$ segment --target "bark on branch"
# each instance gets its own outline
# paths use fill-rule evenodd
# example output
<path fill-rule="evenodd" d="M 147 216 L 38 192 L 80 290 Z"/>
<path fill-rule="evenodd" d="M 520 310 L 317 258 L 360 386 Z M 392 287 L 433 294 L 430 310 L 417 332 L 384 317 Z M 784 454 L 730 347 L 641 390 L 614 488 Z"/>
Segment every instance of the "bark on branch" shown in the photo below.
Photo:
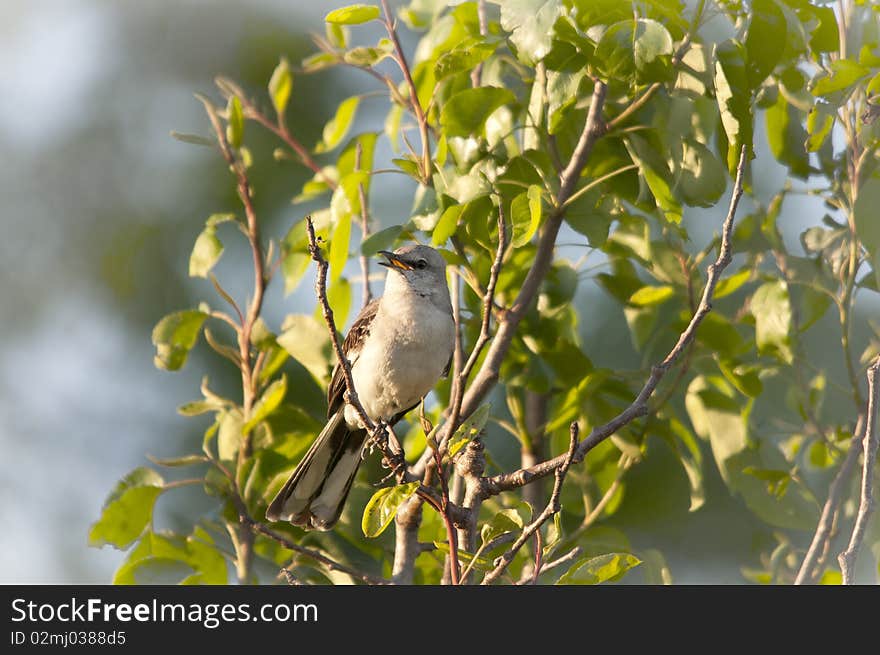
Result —
<path fill-rule="evenodd" d="M 573 422 L 570 427 L 570 439 L 569 448 L 562 463 L 555 471 L 555 482 L 550 500 L 545 508 L 537 518 L 525 528 L 509 550 L 500 557 L 494 569 L 488 572 L 481 583 L 483 585 L 489 585 L 501 576 L 513 560 L 517 553 L 528 541 L 533 535 L 537 535 L 542 525 L 561 510 L 560 497 L 563 483 L 578 446 L 578 440 L 579 428 L 577 423 Z M 535 580 L 540 572 L 540 568 L 536 566 L 534 576 Z"/>
<path fill-rule="evenodd" d="M 873 487 L 874 471 L 880 435 L 877 429 L 877 413 L 880 400 L 880 356 L 878 356 L 867 370 L 868 385 L 868 397 L 867 418 L 864 436 L 862 440 L 863 464 L 859 509 L 848 546 L 838 557 L 843 577 L 843 584 L 848 585 L 854 584 L 856 560 L 863 541 L 869 520 L 874 507 Z"/>

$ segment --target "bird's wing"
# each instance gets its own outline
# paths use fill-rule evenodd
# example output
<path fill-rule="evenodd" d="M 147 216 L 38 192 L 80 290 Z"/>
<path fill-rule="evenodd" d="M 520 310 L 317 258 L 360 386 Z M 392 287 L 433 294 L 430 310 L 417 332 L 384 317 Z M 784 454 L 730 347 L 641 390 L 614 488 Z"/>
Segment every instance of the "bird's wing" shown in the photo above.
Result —
<path fill-rule="evenodd" d="M 369 334 L 372 323 L 377 313 L 379 305 L 378 297 L 364 306 L 352 325 L 342 345 L 343 352 L 352 366 L 356 361 L 365 340 Z M 332 416 L 344 403 L 344 396 L 346 388 L 344 372 L 341 365 L 337 363 L 333 371 L 330 384 L 328 388 L 328 417 Z"/>

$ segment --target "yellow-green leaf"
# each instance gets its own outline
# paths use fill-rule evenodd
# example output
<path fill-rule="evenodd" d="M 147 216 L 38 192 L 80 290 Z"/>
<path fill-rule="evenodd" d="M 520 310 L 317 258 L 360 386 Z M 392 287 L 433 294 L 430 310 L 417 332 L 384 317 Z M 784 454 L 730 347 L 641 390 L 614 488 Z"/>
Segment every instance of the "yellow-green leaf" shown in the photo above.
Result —
<path fill-rule="evenodd" d="M 89 544 L 93 546 L 111 545 L 121 549 L 127 548 L 144 530 L 152 518 L 153 507 L 156 499 L 163 490 L 164 481 L 158 473 L 146 467 L 139 467 L 130 473 L 118 483 L 106 501 L 100 518 L 91 527 L 89 534 Z"/>
<path fill-rule="evenodd" d="M 354 96 L 343 101 L 338 107 L 335 116 L 324 126 L 322 137 L 322 141 L 316 146 L 315 150 L 318 154 L 330 151 L 339 145 L 347 134 L 354 120 L 360 101 L 359 96 Z"/>
<path fill-rule="evenodd" d="M 448 450 L 449 457 L 452 457 L 471 440 L 480 434 L 488 419 L 492 404 L 486 403 L 473 412 L 459 427 L 449 441 Z"/>
<path fill-rule="evenodd" d="M 629 570 L 641 564 L 641 560 L 629 553 L 610 553 L 596 557 L 585 557 L 575 562 L 569 570 L 558 580 L 556 584 L 574 584 L 593 585 L 616 580 L 623 576 Z"/>
<path fill-rule="evenodd" d="M 413 495 L 418 490 L 420 483 L 416 481 L 410 483 L 379 489 L 372 497 L 365 508 L 362 520 L 362 529 L 365 536 L 372 538 L 379 536 L 390 524 L 401 504 Z"/>
<path fill-rule="evenodd" d="M 229 99 L 227 105 L 227 139 L 229 143 L 233 148 L 237 149 L 241 147 L 243 138 L 244 122 L 241 103 L 238 97 L 233 95 Z"/>
<path fill-rule="evenodd" d="M 222 244 L 216 235 L 216 230 L 212 227 L 206 227 L 199 235 L 195 243 L 190 256 L 189 265 L 189 275 L 192 277 L 199 277 L 206 278 L 208 274 L 216 264 L 223 252 L 224 248 Z"/>
<path fill-rule="evenodd" d="M 636 306 L 643 307 L 652 306 L 661 304 L 674 296 L 674 288 L 669 285 L 661 285 L 659 286 L 645 286 L 638 290 L 630 296 L 629 303 Z"/>
<path fill-rule="evenodd" d="M 331 23 L 347 25 L 361 24 L 380 17 L 380 11 L 378 6 L 361 4 L 355 4 L 334 10 L 327 14 L 325 18 L 326 22 Z"/>
<path fill-rule="evenodd" d="M 279 115 L 283 114 L 287 105 L 292 91 L 293 79 L 289 64 L 286 58 L 282 58 L 280 62 L 273 72 L 269 82 L 268 88 L 273 105 L 276 111 Z"/>
<path fill-rule="evenodd" d="M 198 310 L 185 310 L 170 314 L 161 319 L 152 332 L 152 341 L 158 350 L 153 362 L 157 367 L 167 370 L 177 370 L 183 366 L 189 352 L 195 344 L 202 326 L 207 318 L 207 314 Z"/>
<path fill-rule="evenodd" d="M 276 410 L 284 398 L 287 390 L 287 380 L 285 374 L 282 377 L 269 385 L 252 408 L 250 416 L 242 427 L 242 434 L 246 435 L 263 420 Z"/>
<path fill-rule="evenodd" d="M 541 187 L 537 185 L 530 185 L 527 191 L 516 196 L 511 203 L 511 220 L 513 227 L 513 235 L 512 244 L 515 249 L 528 243 L 536 232 L 540 224 L 542 216 Z"/>
<path fill-rule="evenodd" d="M 337 281 L 341 276 L 348 258 L 351 232 L 351 214 L 346 212 L 341 216 L 331 239 L 328 260 L 330 266 L 331 282 Z"/>

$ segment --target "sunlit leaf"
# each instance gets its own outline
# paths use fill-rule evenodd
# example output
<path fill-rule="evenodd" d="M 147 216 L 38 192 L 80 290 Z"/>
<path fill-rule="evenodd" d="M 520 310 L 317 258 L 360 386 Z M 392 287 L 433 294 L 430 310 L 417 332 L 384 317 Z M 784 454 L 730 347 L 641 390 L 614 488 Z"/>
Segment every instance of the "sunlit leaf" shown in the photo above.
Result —
<path fill-rule="evenodd" d="M 283 374 L 280 378 L 267 387 L 253 407 L 247 421 L 242 425 L 242 434 L 246 435 L 252 431 L 254 427 L 269 416 L 281 403 L 287 391 L 287 378 Z"/>
<path fill-rule="evenodd" d="M 379 18 L 380 14 L 380 10 L 378 6 L 362 4 L 354 4 L 330 11 L 325 17 L 325 22 L 346 25 L 351 25 L 364 23 Z"/>
<path fill-rule="evenodd" d="M 164 481 L 160 475 L 151 469 L 141 466 L 130 473 L 118 483 L 105 502 L 100 519 L 91 526 L 89 534 L 89 544 L 93 546 L 111 545 L 121 549 L 127 548 L 143 531 L 151 520 L 154 503 L 163 490 Z"/>
<path fill-rule="evenodd" d="M 469 136 L 481 133 L 488 117 L 501 106 L 515 102 L 517 97 L 508 89 L 488 86 L 464 89 L 455 94 L 444 104 L 440 114 L 440 122 L 448 136 Z"/>
<path fill-rule="evenodd" d="M 578 560 L 560 577 L 556 584 L 571 584 L 594 585 L 620 579 L 629 570 L 641 564 L 641 560 L 629 553 L 610 553 L 596 557 L 585 557 Z"/>
<path fill-rule="evenodd" d="M 418 490 L 420 483 L 416 481 L 410 483 L 379 489 L 372 497 L 365 507 L 362 519 L 362 529 L 365 536 L 372 538 L 379 536 L 390 524 L 397 512 L 398 508 Z"/>
<path fill-rule="evenodd" d="M 237 96 L 231 95 L 227 104 L 227 130 L 226 134 L 229 145 L 236 149 L 240 148 L 242 144 L 244 127 L 244 121 L 240 99 Z"/>
<path fill-rule="evenodd" d="M 282 58 L 280 62 L 273 72 L 269 82 L 268 88 L 271 99 L 276 112 L 280 115 L 284 113 L 288 103 L 291 94 L 293 83 L 293 79 L 289 64 L 286 58 Z"/>
<path fill-rule="evenodd" d="M 155 327 L 152 333 L 152 341 L 158 351 L 153 361 L 157 367 L 168 370 L 179 370 L 185 362 L 189 352 L 195 344 L 202 327 L 208 315 L 200 310 L 183 310 L 165 316 Z"/>

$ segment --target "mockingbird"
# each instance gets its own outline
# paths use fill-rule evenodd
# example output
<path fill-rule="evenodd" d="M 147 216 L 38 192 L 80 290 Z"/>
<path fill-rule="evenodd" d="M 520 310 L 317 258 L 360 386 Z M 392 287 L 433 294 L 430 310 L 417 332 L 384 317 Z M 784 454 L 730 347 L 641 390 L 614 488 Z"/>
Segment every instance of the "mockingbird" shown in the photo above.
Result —
<path fill-rule="evenodd" d="M 455 326 L 445 272 L 446 264 L 441 255 L 429 246 L 409 245 L 392 252 L 380 251 L 388 261 L 381 264 L 388 267 L 384 295 L 366 305 L 353 323 L 343 343 L 343 351 L 350 364 L 356 393 L 367 415 L 374 421 L 383 420 L 391 426 L 418 404 L 448 370 L 454 345 Z M 342 367 L 337 362 L 328 390 L 328 422 L 289 479 L 269 506 L 266 516 L 269 521 L 286 520 L 306 528 L 329 529 L 337 522 L 361 461 L 368 435 L 354 408 L 343 401 L 346 388 Z"/>

